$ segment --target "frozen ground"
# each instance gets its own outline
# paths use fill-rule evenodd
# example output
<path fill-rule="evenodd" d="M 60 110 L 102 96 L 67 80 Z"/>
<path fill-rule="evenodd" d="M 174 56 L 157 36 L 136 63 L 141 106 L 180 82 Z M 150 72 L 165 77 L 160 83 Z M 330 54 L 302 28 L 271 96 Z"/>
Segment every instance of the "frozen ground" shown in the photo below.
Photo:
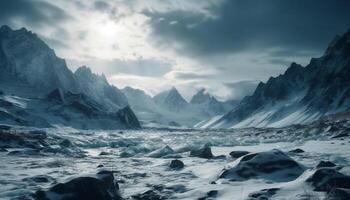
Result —
<path fill-rule="evenodd" d="M 326 126 L 317 128 L 293 127 L 281 129 L 241 129 L 220 131 L 151 129 L 130 131 L 83 131 L 67 128 L 41 129 L 32 129 L 20 127 L 14 127 L 10 130 L 1 130 L 0 141 L 0 199 L 31 199 L 33 194 L 40 189 L 47 189 L 60 182 L 65 182 L 72 178 L 95 173 L 99 165 L 103 165 L 105 169 L 112 170 L 119 184 L 121 196 L 126 199 L 228 199 L 232 200 L 259 199 L 258 192 L 264 189 L 279 188 L 263 195 L 270 199 L 322 199 L 326 196 L 324 192 L 316 192 L 311 184 L 305 180 L 315 171 L 315 167 L 321 160 L 330 161 L 339 166 L 343 166 L 340 172 L 344 174 L 349 174 L 350 152 L 350 139 L 344 131 L 333 126 Z M 235 181 L 219 177 L 224 168 L 229 169 L 243 161 L 242 157 L 235 160 L 229 153 L 236 150 L 247 151 L 254 153 L 269 151 L 273 149 L 279 149 L 302 166 L 298 169 L 305 170 L 299 177 L 288 179 L 280 179 L 278 174 L 270 173 L 271 177 L 265 178 L 258 176 Z M 190 151 L 206 144 L 210 146 L 214 157 L 213 159 L 190 157 Z M 185 166 L 181 169 L 171 169 L 168 164 L 175 158 L 181 160 Z M 301 148 L 305 152 L 293 153 L 288 151 Z"/>

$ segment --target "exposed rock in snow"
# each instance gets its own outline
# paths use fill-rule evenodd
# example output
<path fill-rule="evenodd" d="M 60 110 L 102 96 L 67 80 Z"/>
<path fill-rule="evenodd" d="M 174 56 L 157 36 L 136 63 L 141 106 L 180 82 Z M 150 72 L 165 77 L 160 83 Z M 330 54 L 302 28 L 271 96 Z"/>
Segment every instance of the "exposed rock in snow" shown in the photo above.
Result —
<path fill-rule="evenodd" d="M 244 156 L 234 161 L 233 166 L 228 169 L 225 169 L 218 177 L 228 179 L 231 181 L 241 181 L 254 178 L 255 179 L 260 179 L 258 178 L 269 180 L 279 181 L 294 180 L 304 172 L 305 168 L 301 165 L 289 157 L 281 151 L 275 149 L 273 150 L 264 152 L 256 153 L 252 153 Z"/>
<path fill-rule="evenodd" d="M 320 168 L 315 170 L 313 174 L 305 181 L 309 183 L 314 187 L 314 191 L 318 191 L 329 192 L 335 188 L 339 188 L 350 189 L 350 176 L 342 174 L 335 169 L 331 168 Z"/>
<path fill-rule="evenodd" d="M 201 147 L 196 149 L 191 150 L 190 152 L 190 156 L 197 157 L 201 158 L 210 159 L 214 157 L 211 150 L 210 146 L 207 144 L 206 144 Z"/>
<path fill-rule="evenodd" d="M 172 160 L 169 166 L 170 168 L 175 169 L 180 169 L 184 167 L 184 163 L 180 160 L 174 159 L 176 160 Z"/>
<path fill-rule="evenodd" d="M 111 171 L 104 170 L 97 172 L 96 176 L 84 177 L 79 177 L 71 180 L 65 183 L 60 183 L 54 186 L 47 191 L 37 191 L 35 195 L 37 199 L 41 200 L 72 199 L 80 199 L 93 200 L 97 199 L 106 200 L 120 200 L 122 199 L 119 193 L 119 188 L 118 183 L 115 182 L 113 173 Z"/>
<path fill-rule="evenodd" d="M 350 189 L 338 188 L 334 188 L 336 189 L 331 190 L 331 192 L 327 194 L 326 200 L 346 200 L 350 199 Z"/>
<path fill-rule="evenodd" d="M 216 121 L 212 121 L 202 125 L 202 127 L 219 128 L 259 127 L 280 127 L 295 124 L 304 123 L 309 123 L 318 119 L 323 116 L 334 113 L 344 111 L 350 108 L 350 83 L 349 79 L 350 73 L 350 31 L 337 38 L 329 47 L 324 55 L 319 58 L 313 58 L 306 67 L 293 63 L 289 67 L 284 74 L 274 78 L 271 77 L 266 83 L 260 83 L 252 96 L 245 97 L 238 106 Z"/>

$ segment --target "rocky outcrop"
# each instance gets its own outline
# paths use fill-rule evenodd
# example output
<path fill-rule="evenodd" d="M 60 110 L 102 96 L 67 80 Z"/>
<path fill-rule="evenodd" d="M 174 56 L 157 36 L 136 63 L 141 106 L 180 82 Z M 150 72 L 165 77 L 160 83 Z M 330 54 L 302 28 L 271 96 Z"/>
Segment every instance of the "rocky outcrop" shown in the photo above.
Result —
<path fill-rule="evenodd" d="M 305 167 L 301 165 L 288 156 L 280 150 L 275 149 L 273 150 L 264 152 L 256 153 L 252 153 L 241 157 L 239 161 L 233 166 L 227 169 L 224 169 L 222 173 L 218 177 L 227 179 L 231 181 L 241 181 L 251 179 L 260 179 L 273 180 L 278 182 L 283 181 L 287 181 L 294 180 L 304 172 Z"/>
<path fill-rule="evenodd" d="M 75 200 L 79 199 L 90 200 L 97 200 L 95 199 L 104 200 L 120 200 L 122 199 L 119 193 L 119 187 L 117 182 L 115 181 L 113 173 L 110 171 L 105 170 L 101 170 L 94 176 L 81 177 L 75 178 L 69 181 L 64 183 L 60 183 L 52 187 L 46 191 L 40 190 L 35 193 L 35 198 L 39 200 L 63 199 L 68 200 Z"/>

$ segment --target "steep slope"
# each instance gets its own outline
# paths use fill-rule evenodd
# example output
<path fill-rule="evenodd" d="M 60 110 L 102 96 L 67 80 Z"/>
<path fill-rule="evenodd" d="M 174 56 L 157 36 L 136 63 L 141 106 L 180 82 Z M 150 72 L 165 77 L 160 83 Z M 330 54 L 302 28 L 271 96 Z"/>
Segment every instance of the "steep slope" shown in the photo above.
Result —
<path fill-rule="evenodd" d="M 314 57 L 306 67 L 293 63 L 291 65 L 284 74 L 274 78 L 271 77 L 266 83 L 260 83 L 252 96 L 245 97 L 237 107 L 219 119 L 204 126 L 214 128 L 247 127 L 267 127 L 265 126 L 277 127 L 284 126 L 296 123 L 307 123 L 315 120 L 325 115 L 343 111 L 350 108 L 350 31 L 341 36 L 337 36 L 327 49 L 324 55 L 316 60 Z"/>
<path fill-rule="evenodd" d="M 0 123 L 13 123 L 21 125 L 49 127 L 55 125 L 73 126 L 79 128 L 122 128 L 141 127 L 135 115 L 128 105 L 126 97 L 115 87 L 110 85 L 104 76 L 99 76 L 94 74 L 86 67 L 79 68 L 74 75 L 68 68 L 64 60 L 56 56 L 54 51 L 47 46 L 43 41 L 34 34 L 23 28 L 19 30 L 12 30 L 7 26 L 0 27 L 0 67 L 1 71 L 0 76 L 1 100 L 4 104 L 0 104 Z"/>
<path fill-rule="evenodd" d="M 87 66 L 82 66 L 76 70 L 74 74 L 79 86 L 81 92 L 82 92 L 96 101 L 103 105 L 107 110 L 111 111 L 120 109 L 128 105 L 127 99 L 123 93 L 116 87 L 109 84 L 105 76 L 103 75 L 100 76 L 96 74 L 93 74 L 91 70 Z"/>
<path fill-rule="evenodd" d="M 37 92 L 47 93 L 56 88 L 61 88 L 67 91 L 78 92 L 78 87 L 73 74 L 67 67 L 64 60 L 56 56 L 54 51 L 50 48 L 39 38 L 34 34 L 24 28 L 13 31 L 7 26 L 2 26 L 0 29 L 0 67 L 2 70 L 0 82 L 8 82 L 14 80 L 19 80 L 32 87 L 35 87 Z"/>

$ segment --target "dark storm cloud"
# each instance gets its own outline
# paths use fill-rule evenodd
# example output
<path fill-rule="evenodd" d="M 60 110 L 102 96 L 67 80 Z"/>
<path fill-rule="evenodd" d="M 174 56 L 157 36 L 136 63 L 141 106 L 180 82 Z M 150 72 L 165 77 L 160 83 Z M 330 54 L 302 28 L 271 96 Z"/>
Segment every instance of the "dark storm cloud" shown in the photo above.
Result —
<path fill-rule="evenodd" d="M 0 0 L 0 23 L 5 24 L 10 24 L 10 25 L 15 23 L 13 20 L 19 19 L 24 21 L 27 25 L 28 24 L 36 26 L 47 25 L 52 25 L 66 19 L 71 18 L 65 11 L 58 7 L 47 2 L 40 1 L 18 0 Z"/>
<path fill-rule="evenodd" d="M 207 9 L 214 14 L 215 18 L 208 17 L 203 14 L 197 14 L 187 11 L 178 10 L 167 12 L 157 12 L 149 10 L 143 11 L 147 16 L 152 17 L 150 23 L 152 27 L 154 37 L 158 45 L 162 45 L 166 47 L 172 43 L 180 52 L 193 55 L 208 55 L 229 53 L 246 50 L 257 50 L 269 48 L 278 48 L 282 50 L 286 49 L 291 52 L 296 52 L 300 50 L 315 52 L 319 52 L 323 51 L 332 38 L 337 34 L 342 33 L 350 28 L 350 1 L 348 0 L 279 0 L 227 0 L 219 6 Z M 171 21 L 178 21 L 173 25 Z"/>

